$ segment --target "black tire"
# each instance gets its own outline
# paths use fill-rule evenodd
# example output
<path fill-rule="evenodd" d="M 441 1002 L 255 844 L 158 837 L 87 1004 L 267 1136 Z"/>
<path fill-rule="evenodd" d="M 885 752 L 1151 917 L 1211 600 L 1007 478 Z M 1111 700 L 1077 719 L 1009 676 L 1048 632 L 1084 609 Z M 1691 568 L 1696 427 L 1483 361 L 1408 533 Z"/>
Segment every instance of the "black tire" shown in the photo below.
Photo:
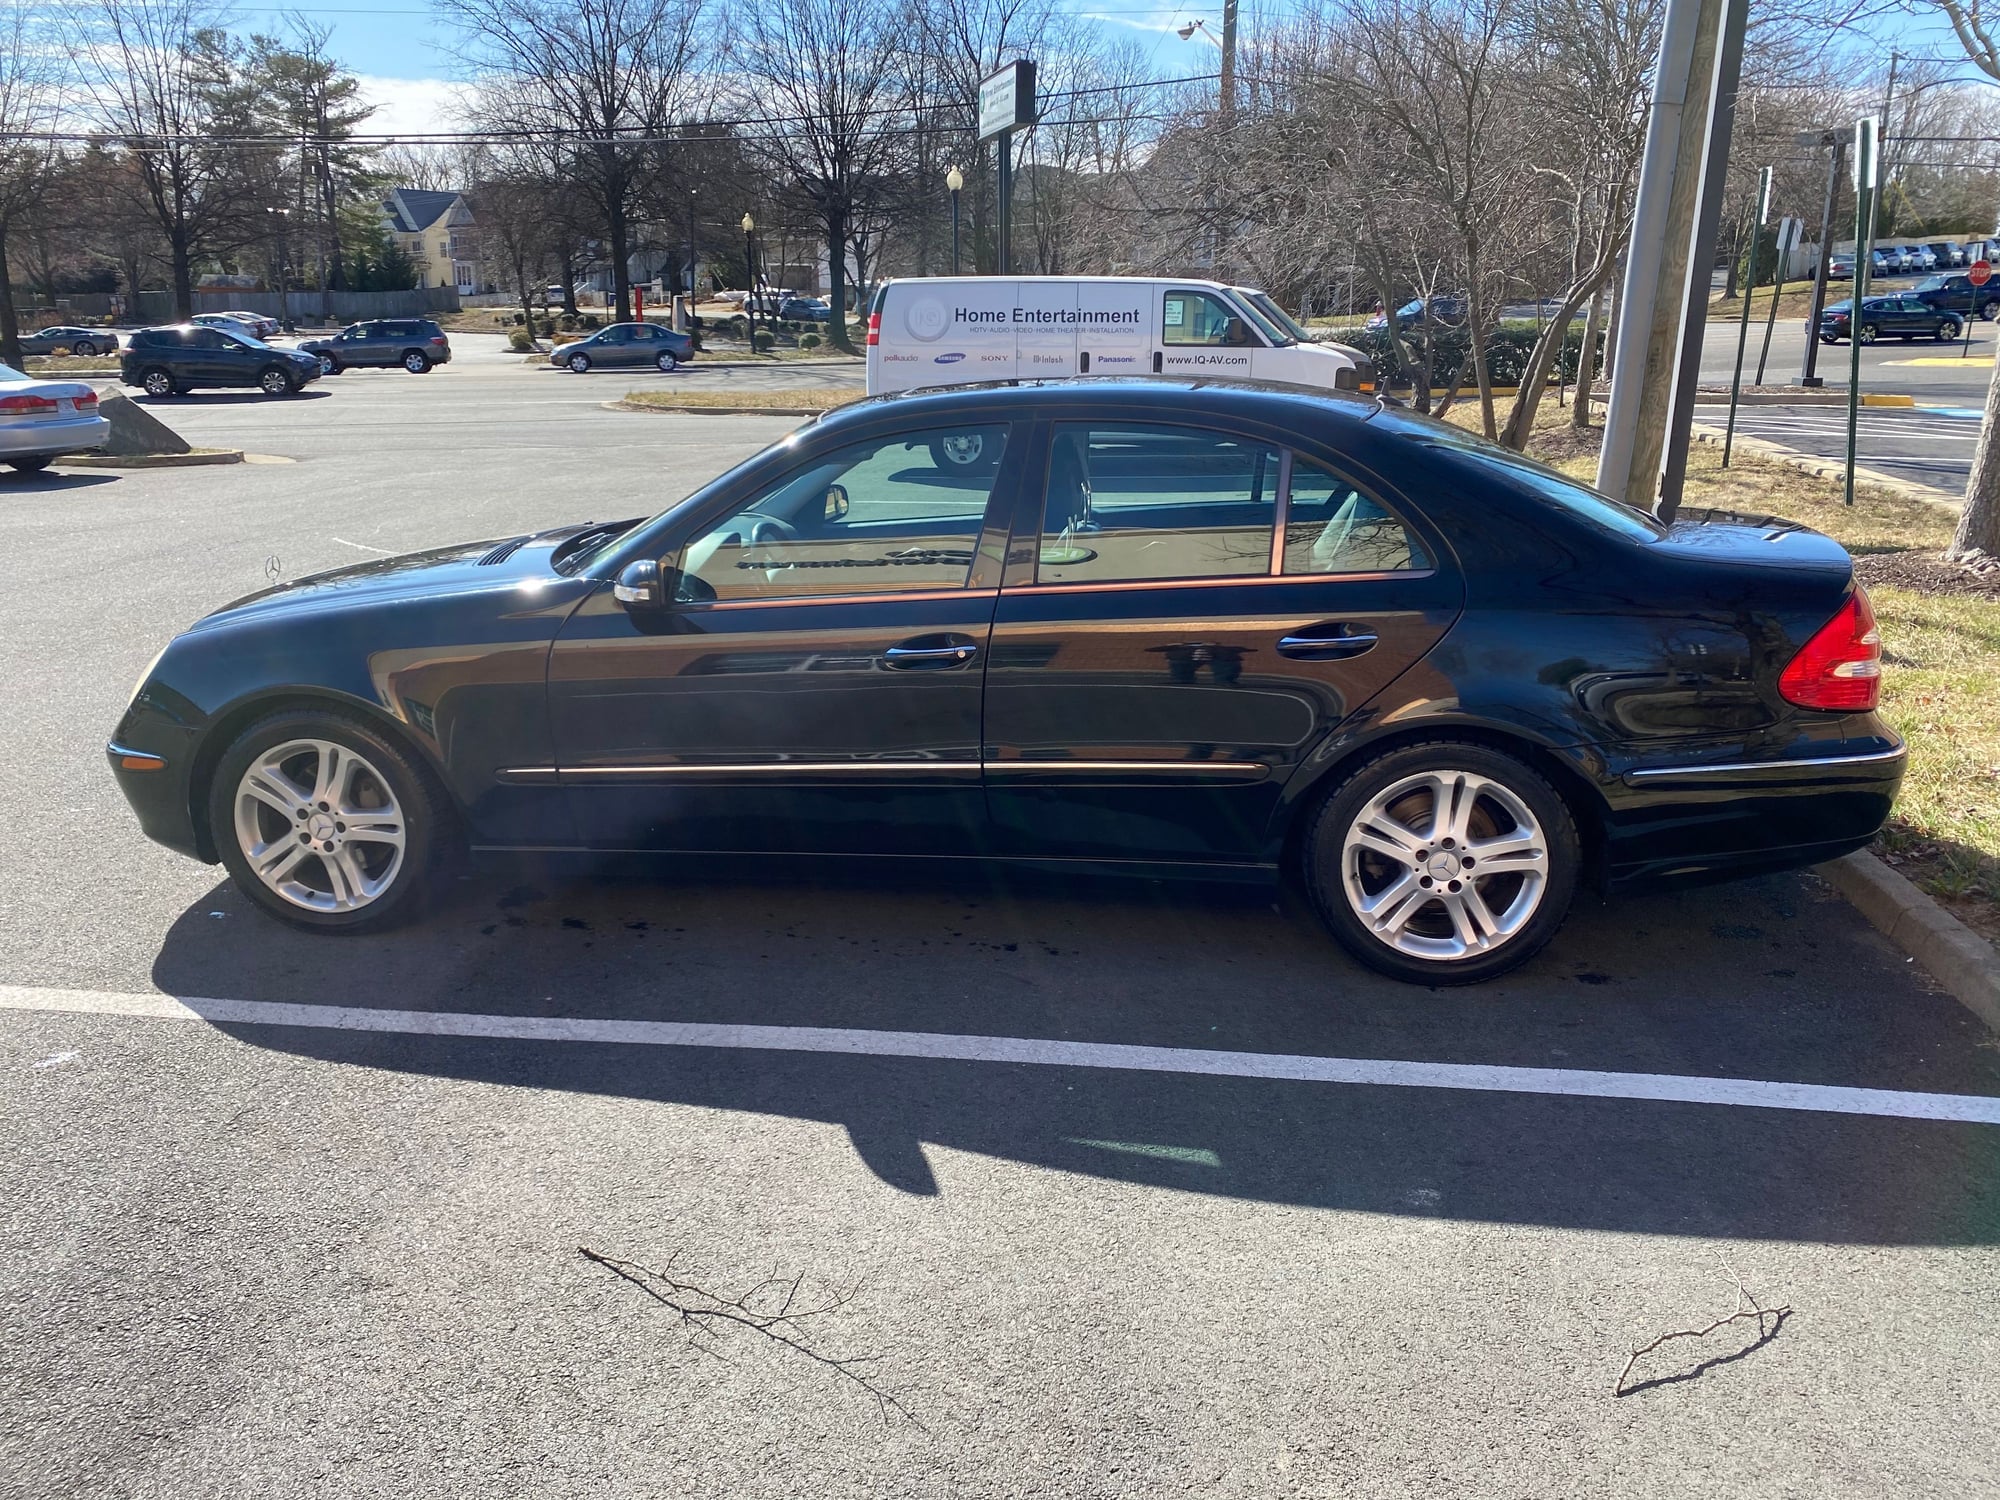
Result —
<path fill-rule="evenodd" d="M 275 713 L 251 725 L 224 751 L 209 789 L 209 825 L 214 844 L 238 889 L 265 912 L 295 927 L 333 935 L 378 931 L 418 915 L 435 889 L 434 875 L 458 838 L 448 799 L 427 767 L 371 725 L 336 710 L 293 709 Z M 350 909 L 315 908 L 279 893 L 253 870 L 238 831 L 238 791 L 246 772 L 265 753 L 294 742 L 325 741 L 357 755 L 362 771 L 353 781 L 349 795 L 377 800 L 386 785 L 388 806 L 397 811 L 403 844 L 399 864 L 381 866 L 388 879 L 379 893 Z M 310 851 L 298 860 L 299 885 L 309 892 L 314 883 L 325 885 L 329 902 L 338 886 L 329 863 Z M 255 811 L 271 835 L 266 847 L 289 853 L 289 826 L 281 814 L 261 806 Z M 356 840 L 358 858 L 374 858 L 380 847 Z M 338 806 L 322 803 L 308 809 L 334 815 Z"/>
<path fill-rule="evenodd" d="M 28 474 L 42 472 L 52 463 L 53 457 L 49 455 L 37 455 L 4 460 L 8 466 L 21 473 Z"/>
<path fill-rule="evenodd" d="M 1467 985 L 1491 979 L 1528 961 L 1554 937 L 1567 915 L 1580 873 L 1581 847 L 1573 817 L 1563 799 L 1543 776 L 1515 757 L 1482 745 L 1433 739 L 1393 749 L 1362 763 L 1331 791 L 1311 816 L 1303 848 L 1306 885 L 1324 921 L 1342 946 L 1363 965 L 1399 980 L 1432 986 Z M 1357 847 L 1351 889 L 1345 857 L 1349 832 L 1367 811 L 1371 826 L 1381 828 L 1384 816 L 1437 816 L 1436 797 L 1411 781 L 1436 772 L 1463 772 L 1484 784 L 1465 813 L 1468 843 L 1425 842 L 1423 871 L 1413 861 L 1398 877 L 1394 861 Z M 1512 800 L 1540 828 L 1541 863 L 1468 876 L 1456 863 L 1479 841 L 1529 829 L 1501 799 Z M 1468 954 L 1450 955 L 1446 950 L 1465 941 L 1444 904 L 1461 898 L 1446 892 L 1472 891 L 1495 925 Z M 1355 902 L 1383 896 L 1404 879 L 1419 883 L 1383 913 L 1402 915 L 1396 939 L 1381 937 L 1355 908 Z M 1380 813 L 1370 806 L 1386 793 L 1393 798 Z M 1409 951 L 1394 940 L 1432 951 Z M 1413 812 L 1392 812 L 1408 800 Z M 1511 918 L 1514 924 L 1505 934 L 1497 929 Z M 1488 901 L 1504 905 L 1496 914 Z"/>
<path fill-rule="evenodd" d="M 661 373 L 672 373 L 677 369 L 679 361 L 676 355 L 670 350 L 661 352 L 656 356 L 655 365 Z"/>
<path fill-rule="evenodd" d="M 580 374 L 588 373 L 591 367 L 591 360 L 587 354 L 577 353 L 568 357 L 566 361 L 567 366 L 573 373 Z"/>
<path fill-rule="evenodd" d="M 1934 335 L 1937 342 L 1951 342 L 1957 339 L 1962 331 L 1962 325 L 1955 320 L 1947 319 L 1940 322 Z"/>
<path fill-rule="evenodd" d="M 2000 299 L 1988 300 L 1980 304 L 1977 310 L 1977 316 L 1984 321 L 1993 321 L 2000 313 Z"/>
<path fill-rule="evenodd" d="M 288 372 L 277 366 L 270 366 L 259 373 L 258 386 L 267 396 L 287 396 L 295 394 L 299 388 L 298 384 Z"/>
<path fill-rule="evenodd" d="M 405 370 L 413 374 L 426 374 L 432 369 L 432 362 L 424 352 L 419 350 L 411 350 L 404 353 L 400 362 Z"/>
<path fill-rule="evenodd" d="M 928 446 L 935 467 L 942 472 L 958 474 L 982 473 L 997 466 L 998 456 L 981 432 L 954 434 L 942 439 L 933 439 Z"/>
<path fill-rule="evenodd" d="M 138 383 L 148 395 L 157 399 L 171 397 L 180 393 L 181 388 L 172 373 L 162 367 L 151 367 L 140 372 Z"/>
<path fill-rule="evenodd" d="M 1870 344 L 1875 343 L 1879 335 L 1879 330 L 1874 324 L 1864 324 L 1859 327 L 1857 337 L 1862 344 Z"/>
<path fill-rule="evenodd" d="M 89 340 L 81 340 L 72 345 L 71 352 L 75 357 L 94 357 L 99 352 L 96 344 Z"/>
<path fill-rule="evenodd" d="M 317 354 L 323 376 L 331 376 L 341 374 L 345 367 L 332 353 L 321 352 Z"/>

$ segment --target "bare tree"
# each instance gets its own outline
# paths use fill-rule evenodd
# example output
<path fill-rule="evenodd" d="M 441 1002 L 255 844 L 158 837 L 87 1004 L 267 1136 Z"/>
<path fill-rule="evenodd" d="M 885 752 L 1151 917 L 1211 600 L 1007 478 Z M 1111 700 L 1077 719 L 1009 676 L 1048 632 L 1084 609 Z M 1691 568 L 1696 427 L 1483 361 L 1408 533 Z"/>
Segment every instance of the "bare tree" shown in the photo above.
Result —
<path fill-rule="evenodd" d="M 666 135 L 694 102 L 698 80 L 692 66 L 702 0 L 438 0 L 440 12 L 461 27 L 465 58 L 500 83 L 479 93 L 481 124 L 503 132 L 547 135 L 553 127 L 568 145 L 567 173 L 591 207 L 604 236 L 603 249 L 611 274 L 616 318 L 631 316 L 630 259 L 635 247 L 635 223 L 652 142 Z"/>
<path fill-rule="evenodd" d="M 60 75 L 57 54 L 25 8 L 13 8 L 0 21 L 0 233 L 0 361 L 18 371 L 23 368 L 19 321 L 13 293 L 10 254 L 15 236 L 28 231 L 28 221 L 43 202 L 59 159 L 47 139 L 36 139 L 53 129 L 60 111 Z"/>

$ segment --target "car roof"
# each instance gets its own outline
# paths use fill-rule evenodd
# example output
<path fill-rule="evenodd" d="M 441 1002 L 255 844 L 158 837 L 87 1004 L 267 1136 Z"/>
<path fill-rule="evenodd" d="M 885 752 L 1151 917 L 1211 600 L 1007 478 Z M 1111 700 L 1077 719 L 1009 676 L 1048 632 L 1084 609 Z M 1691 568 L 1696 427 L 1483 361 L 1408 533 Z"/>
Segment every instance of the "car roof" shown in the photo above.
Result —
<path fill-rule="evenodd" d="M 1135 378 L 1128 376 L 1077 376 L 1058 379 L 982 382 L 921 388 L 869 398 L 836 409 L 821 420 L 821 427 L 847 426 L 890 411 L 914 415 L 933 409 L 945 420 L 964 420 L 968 415 L 990 413 L 996 420 L 1016 411 L 1041 410 L 1055 417 L 1072 408 L 1084 412 L 1116 408 L 1176 420 L 1222 415 L 1290 427 L 1311 419 L 1365 423 L 1383 409 L 1382 402 L 1367 394 L 1209 378 Z"/>

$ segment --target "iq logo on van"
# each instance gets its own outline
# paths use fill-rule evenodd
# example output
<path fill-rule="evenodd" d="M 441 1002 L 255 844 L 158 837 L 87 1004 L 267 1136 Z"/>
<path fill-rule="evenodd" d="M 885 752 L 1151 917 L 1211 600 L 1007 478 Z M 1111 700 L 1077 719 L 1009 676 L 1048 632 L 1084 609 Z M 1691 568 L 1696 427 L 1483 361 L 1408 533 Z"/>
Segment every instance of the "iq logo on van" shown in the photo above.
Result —
<path fill-rule="evenodd" d="M 906 306 L 904 316 L 905 326 L 911 337 L 924 342 L 934 342 L 943 336 L 949 325 L 949 313 L 943 300 L 934 296 L 921 296 L 912 299 Z"/>

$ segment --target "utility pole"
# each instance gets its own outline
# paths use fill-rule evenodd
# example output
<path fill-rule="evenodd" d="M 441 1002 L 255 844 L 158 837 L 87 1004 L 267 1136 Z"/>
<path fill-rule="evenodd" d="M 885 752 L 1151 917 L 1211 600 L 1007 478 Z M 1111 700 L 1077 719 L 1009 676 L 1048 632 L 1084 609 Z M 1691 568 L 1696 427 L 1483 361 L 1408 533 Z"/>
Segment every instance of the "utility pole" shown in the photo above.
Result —
<path fill-rule="evenodd" d="M 1895 89 L 1900 53 L 1892 48 L 1889 58 L 1889 66 L 1883 104 L 1879 117 L 1880 122 L 1877 141 L 1877 174 L 1880 185 L 1886 186 L 1890 179 L 1890 164 L 1888 160 L 1887 142 L 1891 129 L 1891 110 L 1895 94 Z"/>
<path fill-rule="evenodd" d="M 1644 509 L 1653 503 L 1673 374 L 1674 342 L 1686 278 L 1706 110 L 1687 108 L 1693 92 L 1698 106 L 1710 90 L 1723 0 L 1667 0 L 1667 4 L 1620 304 L 1597 488 Z"/>
<path fill-rule="evenodd" d="M 1861 372 L 1861 315 L 1867 288 L 1868 258 L 1866 247 L 1873 241 L 1875 189 L 1878 184 L 1878 124 L 1873 118 L 1862 118 L 1855 126 L 1854 184 L 1856 195 L 1856 247 L 1853 295 L 1849 319 L 1850 369 L 1844 497 L 1845 504 L 1853 506 Z"/>
<path fill-rule="evenodd" d="M 1746 353 L 1752 303 L 1755 291 L 1759 243 L 1769 210 L 1773 170 L 1768 164 L 1760 172 L 1756 211 L 1753 217 L 1742 312 L 1739 328 L 1739 339 L 1731 387 L 1721 466 L 1728 468 L 1740 395 L 1742 370 Z"/>
<path fill-rule="evenodd" d="M 1226 126 L 1233 122 L 1236 102 L 1235 84 L 1238 10 L 1238 0 L 1224 0 L 1221 43 L 1220 84 L 1219 104 L 1221 121 Z"/>
<path fill-rule="evenodd" d="M 1679 359 L 1665 439 L 1665 453 L 1657 511 L 1661 518 L 1670 521 L 1678 509 L 1684 485 L 1694 408 L 1698 395 L 1707 315 L 1735 113 L 1742 49 L 1747 26 L 1749 0 L 1722 0 L 1713 81 L 1707 109 L 1707 146 L 1697 202 L 1691 263 L 1684 284 L 1684 300 L 1678 336 Z"/>
<path fill-rule="evenodd" d="M 1819 262 L 1807 324 L 1807 333 L 1800 384 L 1808 388 L 1816 388 L 1825 384 L 1816 372 L 1818 353 L 1818 330 L 1825 305 L 1832 260 L 1832 235 L 1840 173 L 1845 147 L 1845 138 L 1837 132 L 1826 132 L 1818 139 L 1831 149 L 1819 240 Z M 1865 257 L 1865 249 L 1856 246 L 1857 261 Z"/>

